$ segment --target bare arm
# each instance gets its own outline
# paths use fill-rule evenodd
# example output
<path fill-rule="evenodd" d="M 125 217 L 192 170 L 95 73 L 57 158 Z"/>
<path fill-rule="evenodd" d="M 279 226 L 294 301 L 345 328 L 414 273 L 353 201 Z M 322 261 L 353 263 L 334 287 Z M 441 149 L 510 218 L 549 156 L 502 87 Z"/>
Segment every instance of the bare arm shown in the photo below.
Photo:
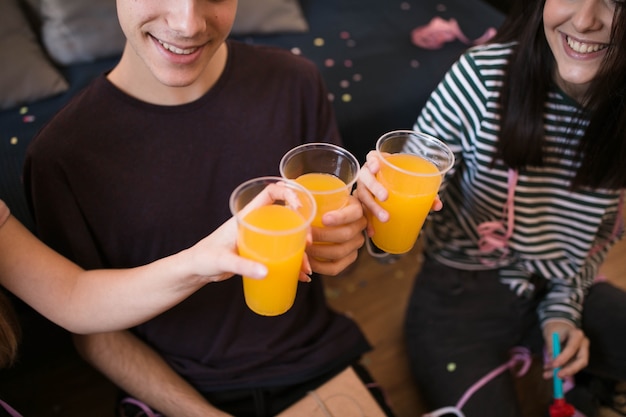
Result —
<path fill-rule="evenodd" d="M 43 244 L 12 216 L 0 229 L 0 283 L 49 319 L 75 333 L 117 330 L 134 326 L 173 306 L 207 283 L 225 279 L 236 273 L 259 277 L 265 276 L 265 267 L 237 256 L 235 249 L 236 225 L 232 219 L 193 247 L 177 254 L 138 268 L 119 270 L 103 270 L 85 271 Z"/>
<path fill-rule="evenodd" d="M 83 336 L 75 335 L 75 344 L 80 354 L 90 363 L 130 395 L 144 402 L 154 409 L 169 417 L 225 417 L 229 415 L 211 406 L 198 392 L 175 372 L 156 352 L 128 331 L 117 332 Z"/>
<path fill-rule="evenodd" d="M 175 305 L 209 282 L 221 281 L 237 274 L 261 278 L 268 272 L 265 266 L 238 256 L 236 249 L 236 222 L 232 218 L 211 234 L 190 248 L 147 265 L 130 269 L 85 271 L 42 243 L 11 215 L 4 225 L 0 225 L 0 283 L 49 319 L 75 333 L 105 332 L 132 327 L 151 318 Z M 244 210 L 250 210 L 282 198 L 285 188 L 269 188 L 252 201 Z M 303 270 L 310 273 L 310 266 L 305 258 Z M 300 279 L 305 282 L 310 279 L 303 272 Z"/>

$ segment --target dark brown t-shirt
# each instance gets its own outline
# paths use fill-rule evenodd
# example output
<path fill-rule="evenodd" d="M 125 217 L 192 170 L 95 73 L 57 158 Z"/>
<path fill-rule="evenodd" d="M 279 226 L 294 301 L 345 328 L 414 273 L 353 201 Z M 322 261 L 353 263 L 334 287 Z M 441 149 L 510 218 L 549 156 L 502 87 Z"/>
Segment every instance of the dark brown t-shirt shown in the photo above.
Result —
<path fill-rule="evenodd" d="M 213 88 L 197 101 L 178 106 L 158 106 L 136 100 L 114 87 L 103 75 L 72 100 L 37 136 L 28 150 L 25 172 L 26 191 L 41 239 L 85 268 L 138 266 L 191 246 L 229 218 L 228 197 L 237 185 L 253 177 L 278 174 L 279 159 L 288 149 L 307 141 L 340 141 L 336 124 L 323 82 L 313 62 L 280 49 L 229 42 L 229 57 L 224 73 Z M 175 370 L 200 390 L 206 392 L 247 387 L 265 387 L 303 381 L 336 366 L 351 363 L 370 347 L 354 322 L 330 310 L 326 304 L 321 280 L 315 278 L 312 283 L 299 285 L 296 303 L 288 313 L 277 317 L 260 317 L 245 307 L 240 276 L 223 282 L 209 284 L 175 307 L 133 330 L 139 337 L 156 349 Z"/>

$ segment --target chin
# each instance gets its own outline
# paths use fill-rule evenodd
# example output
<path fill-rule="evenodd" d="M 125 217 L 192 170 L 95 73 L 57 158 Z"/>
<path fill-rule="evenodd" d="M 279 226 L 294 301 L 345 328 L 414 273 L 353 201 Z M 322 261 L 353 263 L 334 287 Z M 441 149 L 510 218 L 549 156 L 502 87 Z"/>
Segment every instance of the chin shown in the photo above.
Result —
<path fill-rule="evenodd" d="M 188 87 L 194 84 L 200 77 L 196 75 L 194 76 L 190 75 L 182 76 L 178 75 L 174 76 L 167 76 L 157 77 L 160 83 L 167 87 L 180 88 Z"/>
<path fill-rule="evenodd" d="M 566 76 L 561 76 L 561 78 L 565 84 L 573 88 L 578 89 L 587 88 L 593 79 L 592 77 L 570 76 L 564 75 Z"/>
<path fill-rule="evenodd" d="M 185 88 L 190 86 L 194 83 L 192 81 L 186 82 L 188 81 L 172 81 L 170 82 L 164 82 L 163 84 L 168 87 L 177 88 Z"/>

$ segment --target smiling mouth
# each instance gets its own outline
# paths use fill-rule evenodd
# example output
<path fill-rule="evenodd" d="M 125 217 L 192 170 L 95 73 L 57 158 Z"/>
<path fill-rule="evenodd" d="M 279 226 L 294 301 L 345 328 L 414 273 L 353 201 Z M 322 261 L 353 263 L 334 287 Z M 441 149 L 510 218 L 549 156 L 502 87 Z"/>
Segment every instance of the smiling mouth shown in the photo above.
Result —
<path fill-rule="evenodd" d="M 581 42 L 573 39 L 566 35 L 566 41 L 569 47 L 573 50 L 578 53 L 585 54 L 593 53 L 607 48 L 608 46 L 607 44 L 589 43 Z"/>
<path fill-rule="evenodd" d="M 183 49 L 176 47 L 158 39 L 156 40 L 167 50 L 175 54 L 180 55 L 187 55 L 191 54 L 197 50 L 199 49 L 196 47 L 191 48 Z"/>

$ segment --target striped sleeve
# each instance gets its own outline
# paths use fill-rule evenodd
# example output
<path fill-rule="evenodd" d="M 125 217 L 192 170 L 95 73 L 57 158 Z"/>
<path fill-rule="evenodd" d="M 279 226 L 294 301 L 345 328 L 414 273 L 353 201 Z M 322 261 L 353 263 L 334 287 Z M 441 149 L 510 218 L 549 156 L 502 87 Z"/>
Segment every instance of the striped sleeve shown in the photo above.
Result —
<path fill-rule="evenodd" d="M 571 279 L 553 279 L 549 284 L 550 290 L 547 296 L 540 304 L 538 309 L 540 321 L 544 323 L 551 320 L 567 320 L 580 327 L 582 318 L 582 305 L 586 292 L 597 277 L 599 269 L 610 249 L 624 235 L 623 212 L 619 209 L 623 207 L 624 191 L 619 196 L 620 201 L 607 212 L 596 235 L 593 246 L 586 255 L 584 263 Z"/>

